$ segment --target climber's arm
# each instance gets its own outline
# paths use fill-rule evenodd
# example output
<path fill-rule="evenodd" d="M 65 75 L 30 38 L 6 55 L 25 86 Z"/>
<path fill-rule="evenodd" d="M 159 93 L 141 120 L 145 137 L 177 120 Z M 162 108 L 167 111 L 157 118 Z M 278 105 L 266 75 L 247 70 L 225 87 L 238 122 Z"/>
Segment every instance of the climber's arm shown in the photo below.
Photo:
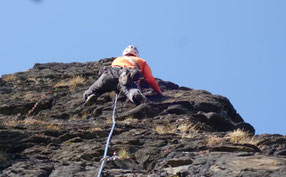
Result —
<path fill-rule="evenodd" d="M 144 65 L 142 69 L 141 68 L 142 72 L 142 76 L 143 75 L 145 80 L 153 90 L 155 90 L 158 94 L 162 95 L 162 92 L 157 82 L 153 76 L 152 73 L 151 69 L 147 63 L 145 62 L 144 61 Z"/>

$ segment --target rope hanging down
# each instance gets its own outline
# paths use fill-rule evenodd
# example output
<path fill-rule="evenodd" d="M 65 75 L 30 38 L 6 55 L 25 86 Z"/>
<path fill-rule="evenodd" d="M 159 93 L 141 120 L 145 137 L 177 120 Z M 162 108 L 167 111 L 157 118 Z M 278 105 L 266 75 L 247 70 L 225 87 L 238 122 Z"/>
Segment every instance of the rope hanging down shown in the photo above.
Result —
<path fill-rule="evenodd" d="M 112 123 L 113 121 L 112 127 L 110 132 L 106 143 L 104 155 L 102 159 L 102 161 L 97 177 L 100 177 L 101 175 L 101 173 L 104 167 L 104 164 L 107 158 L 108 158 L 107 155 L 108 149 L 110 142 L 111 136 L 112 136 L 115 125 L 115 115 L 116 107 L 117 103 L 118 95 L 117 93 L 115 96 L 114 108 L 113 108 Z"/>

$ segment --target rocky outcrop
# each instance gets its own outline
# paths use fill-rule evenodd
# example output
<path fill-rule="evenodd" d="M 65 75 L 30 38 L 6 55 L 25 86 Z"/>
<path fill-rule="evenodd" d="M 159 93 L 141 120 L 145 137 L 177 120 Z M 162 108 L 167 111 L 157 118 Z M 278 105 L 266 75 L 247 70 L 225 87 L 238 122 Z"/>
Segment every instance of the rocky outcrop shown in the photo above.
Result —
<path fill-rule="evenodd" d="M 240 116 L 227 98 L 219 95 L 214 95 L 204 90 L 197 90 L 179 86 L 174 83 L 156 79 L 163 91 L 165 97 L 158 97 L 143 81 L 141 86 L 144 93 L 151 103 L 136 106 L 120 95 L 118 101 L 116 113 L 116 126 L 110 146 L 109 155 L 115 158 L 107 162 L 103 172 L 103 176 L 261 176 L 285 176 L 286 172 L 285 159 L 286 150 L 285 146 L 286 138 L 281 135 L 255 135 L 255 129 Z M 111 64 L 113 57 L 96 62 L 84 63 L 59 63 L 37 64 L 29 71 L 2 76 L 0 82 L 0 175 L 6 176 L 96 176 L 104 150 L 107 136 L 111 127 L 111 118 L 115 93 L 107 93 L 99 97 L 96 104 L 88 107 L 82 107 L 82 94 L 98 77 L 98 69 Z"/>

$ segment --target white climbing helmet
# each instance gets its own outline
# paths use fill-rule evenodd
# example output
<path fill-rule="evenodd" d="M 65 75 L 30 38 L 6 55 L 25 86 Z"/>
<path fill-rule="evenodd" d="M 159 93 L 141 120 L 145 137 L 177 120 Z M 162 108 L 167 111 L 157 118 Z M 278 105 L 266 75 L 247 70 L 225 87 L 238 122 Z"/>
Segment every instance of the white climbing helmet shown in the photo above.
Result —
<path fill-rule="evenodd" d="M 131 55 L 138 57 L 139 56 L 139 52 L 135 46 L 131 45 L 130 45 L 126 48 L 125 49 L 122 54 L 124 55 L 122 56 Z"/>

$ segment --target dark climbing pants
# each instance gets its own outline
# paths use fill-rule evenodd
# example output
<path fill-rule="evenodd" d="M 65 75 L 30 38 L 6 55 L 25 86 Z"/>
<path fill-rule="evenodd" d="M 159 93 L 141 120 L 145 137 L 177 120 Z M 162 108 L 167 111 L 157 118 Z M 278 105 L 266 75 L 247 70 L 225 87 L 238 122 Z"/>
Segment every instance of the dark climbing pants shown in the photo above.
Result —
<path fill-rule="evenodd" d="M 124 72 L 121 67 L 105 67 L 103 70 L 101 75 L 97 81 L 93 84 L 90 87 L 83 95 L 84 99 L 85 100 L 89 95 L 93 94 L 97 97 L 103 94 L 104 93 L 113 91 L 120 92 L 120 91 L 131 101 L 138 105 L 139 104 L 146 101 L 146 98 L 137 87 L 135 83 L 137 81 L 133 80 L 132 82 L 133 84 L 127 86 L 122 84 L 119 82 L 119 78 L 123 73 Z"/>

